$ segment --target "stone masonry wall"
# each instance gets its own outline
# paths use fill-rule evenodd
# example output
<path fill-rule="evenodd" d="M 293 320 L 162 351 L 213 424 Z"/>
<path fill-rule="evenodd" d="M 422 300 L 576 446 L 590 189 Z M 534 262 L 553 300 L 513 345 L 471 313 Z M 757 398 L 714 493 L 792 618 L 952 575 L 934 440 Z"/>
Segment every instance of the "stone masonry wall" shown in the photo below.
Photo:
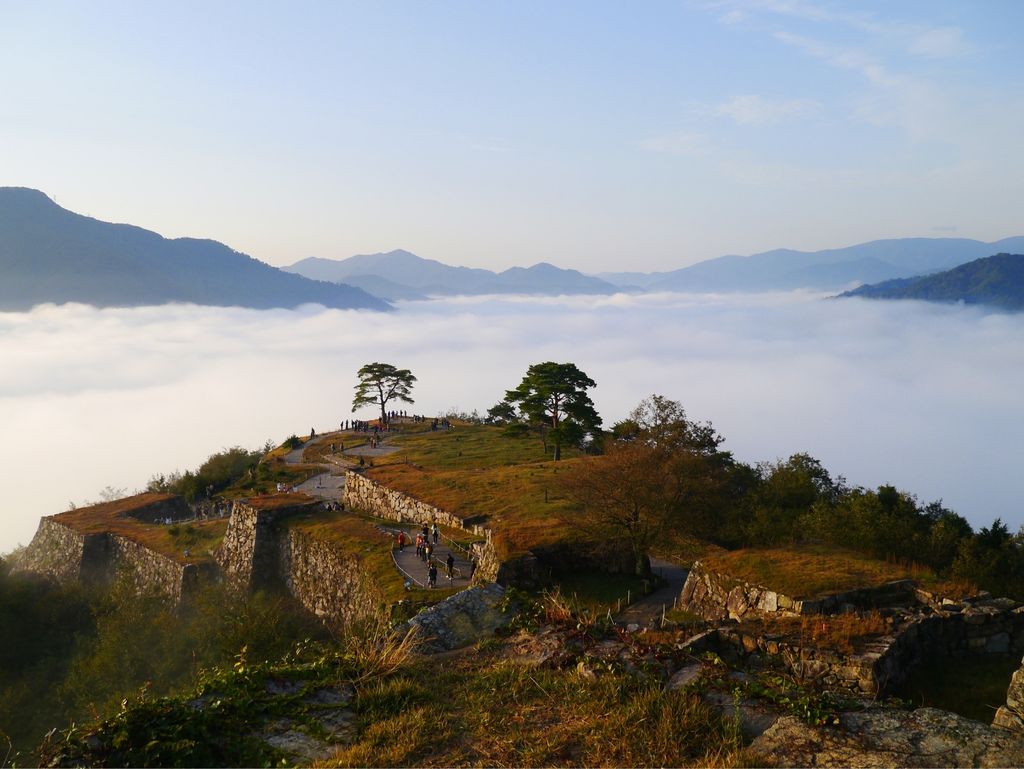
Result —
<path fill-rule="evenodd" d="M 51 518 L 43 518 L 36 534 L 18 565 L 18 570 L 44 574 L 63 584 L 77 583 L 94 586 L 108 585 L 121 572 L 125 573 L 139 591 L 152 590 L 164 595 L 175 604 L 187 599 L 199 583 L 203 570 L 195 564 L 182 564 L 120 535 L 106 533 L 82 534 L 70 527 Z"/>
<path fill-rule="evenodd" d="M 166 597 L 176 605 L 190 600 L 198 587 L 203 576 L 213 577 L 211 573 L 194 564 L 182 564 L 171 558 L 162 555 L 136 542 L 118 535 L 108 535 L 110 544 L 110 562 L 115 573 L 123 571 L 133 583 L 138 592 L 154 591 Z"/>
<path fill-rule="evenodd" d="M 380 606 L 380 596 L 362 576 L 357 557 L 314 537 L 280 524 L 284 518 L 310 509 L 308 502 L 264 510 L 240 500 L 233 505 L 226 535 L 215 557 L 227 576 L 246 589 L 282 588 L 288 591 L 308 610 L 332 628 L 368 615 Z"/>
<path fill-rule="evenodd" d="M 284 505 L 270 509 L 261 509 L 256 505 L 240 500 L 233 503 L 226 533 L 214 557 L 227 576 L 246 589 L 254 590 L 283 586 L 286 580 L 286 572 L 282 570 L 280 551 L 284 531 L 276 522 L 299 511 L 308 511 L 312 505 L 307 502 L 298 502 L 292 506 Z"/>
<path fill-rule="evenodd" d="M 492 543 L 490 529 L 470 523 L 456 515 L 416 499 L 402 492 L 391 489 L 351 470 L 346 474 L 344 500 L 347 507 L 364 510 L 378 517 L 397 522 L 419 524 L 430 520 L 449 527 L 461 529 L 485 538 L 484 542 L 474 543 L 473 550 L 477 560 L 477 572 L 483 580 L 492 581 L 498 579 L 501 566 Z"/>
<path fill-rule="evenodd" d="M 52 578 L 62 584 L 78 583 L 82 577 L 82 567 L 86 536 L 50 517 L 45 517 L 40 520 L 37 532 L 16 565 L 16 570 L 42 574 Z"/>
<path fill-rule="evenodd" d="M 680 597 L 681 606 L 709 620 L 740 619 L 747 617 L 778 615 L 789 616 L 836 613 L 851 608 L 868 608 L 879 605 L 886 605 L 899 600 L 914 601 L 914 586 L 911 580 L 899 580 L 875 587 L 853 590 L 813 599 L 798 600 L 760 585 L 755 585 L 710 570 L 699 561 L 693 564 Z"/>
<path fill-rule="evenodd" d="M 381 604 L 379 594 L 362 574 L 357 556 L 343 552 L 302 532 L 290 530 L 279 541 L 280 570 L 284 577 L 285 588 L 305 607 L 329 626 L 335 627 L 372 614 Z"/>

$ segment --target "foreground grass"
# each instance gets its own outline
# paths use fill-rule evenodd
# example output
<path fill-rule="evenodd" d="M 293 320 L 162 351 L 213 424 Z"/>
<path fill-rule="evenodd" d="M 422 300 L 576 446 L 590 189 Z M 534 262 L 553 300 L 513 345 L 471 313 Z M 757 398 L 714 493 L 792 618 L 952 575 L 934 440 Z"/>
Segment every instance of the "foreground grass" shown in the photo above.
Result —
<path fill-rule="evenodd" d="M 738 756 L 737 740 L 726 723 L 694 695 L 678 691 L 664 691 L 660 681 L 614 673 L 586 679 L 575 672 L 527 668 L 494 652 L 479 652 L 439 661 L 424 657 L 388 679 L 374 682 L 360 691 L 354 705 L 360 717 L 358 738 L 323 766 L 526 766 L 711 766 L 732 764 Z"/>
<path fill-rule="evenodd" d="M 902 564 L 879 560 L 852 551 L 816 546 L 807 546 L 798 548 L 748 549 L 716 553 L 705 557 L 704 562 L 708 568 L 747 582 L 766 586 L 776 591 L 795 598 L 811 598 L 858 588 L 876 586 L 895 580 L 912 579 L 928 589 L 946 595 L 968 594 L 972 591 L 970 586 L 939 579 L 931 570 L 916 564 Z"/>

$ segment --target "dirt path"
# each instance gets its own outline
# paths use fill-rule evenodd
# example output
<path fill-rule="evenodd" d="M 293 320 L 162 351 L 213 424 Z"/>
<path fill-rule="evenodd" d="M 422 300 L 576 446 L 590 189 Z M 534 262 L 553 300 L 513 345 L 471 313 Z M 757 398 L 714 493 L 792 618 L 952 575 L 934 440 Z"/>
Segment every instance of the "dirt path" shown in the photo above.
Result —
<path fill-rule="evenodd" d="M 649 595 L 633 603 L 615 617 L 616 622 L 649 626 L 660 622 L 663 611 L 671 610 L 682 589 L 688 575 L 688 569 L 673 563 L 659 559 L 651 558 L 652 571 L 666 580 L 666 584 Z"/>

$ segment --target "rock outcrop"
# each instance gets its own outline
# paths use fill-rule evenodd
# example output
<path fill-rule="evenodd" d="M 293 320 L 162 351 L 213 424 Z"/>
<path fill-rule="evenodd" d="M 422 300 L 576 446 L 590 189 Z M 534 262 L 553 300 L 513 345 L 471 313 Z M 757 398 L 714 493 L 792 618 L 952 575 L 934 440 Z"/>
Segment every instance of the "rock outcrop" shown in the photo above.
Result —
<path fill-rule="evenodd" d="M 888 708 L 872 708 L 862 712 L 842 714 L 839 727 L 812 727 L 791 716 L 781 716 L 750 744 L 749 751 L 755 758 L 769 765 L 788 766 L 846 767 L 998 767 L 1024 766 L 1024 741 L 1017 735 L 970 720 L 949 712 L 931 708 L 922 708 L 908 711 Z"/>
<path fill-rule="evenodd" d="M 443 651 L 461 648 L 493 634 L 499 628 L 508 624 L 512 617 L 512 613 L 502 611 L 500 607 L 505 595 L 505 589 L 497 583 L 484 586 L 477 586 L 460 592 L 422 611 L 407 622 L 407 628 L 416 631 L 422 647 L 425 651 Z"/>

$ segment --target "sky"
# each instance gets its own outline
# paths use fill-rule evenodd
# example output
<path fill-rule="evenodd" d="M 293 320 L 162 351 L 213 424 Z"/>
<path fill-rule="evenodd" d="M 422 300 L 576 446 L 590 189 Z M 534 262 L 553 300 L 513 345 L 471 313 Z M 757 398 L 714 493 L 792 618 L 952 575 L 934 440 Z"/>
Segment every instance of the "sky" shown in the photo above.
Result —
<path fill-rule="evenodd" d="M 30 540 L 40 518 L 98 498 L 105 486 L 134 492 L 155 475 L 196 468 L 212 453 L 237 444 L 252 449 L 315 429 L 319 434 L 350 418 L 357 369 L 367 361 L 384 359 L 415 374 L 415 413 L 486 410 L 520 382 L 529 365 L 546 360 L 572 361 L 598 384 L 589 394 L 608 428 L 652 392 L 680 401 L 692 419 L 712 422 L 738 460 L 755 463 L 807 452 L 850 483 L 873 488 L 886 482 L 915 495 L 922 504 L 940 498 L 979 529 L 999 517 L 1015 532 L 1024 522 L 1020 476 L 1020 425 L 1024 423 L 1024 317 L 965 306 L 849 299 L 824 301 L 818 294 L 800 293 L 716 295 L 654 294 L 599 297 L 478 297 L 401 304 L 395 313 L 330 310 L 317 306 L 269 311 L 177 305 L 123 309 L 43 305 L 27 313 L 0 313 L 0 420 L 6 439 L 0 442 L 5 491 L 0 501 L 0 554 Z M 355 416 L 373 418 L 372 407 Z"/>
<path fill-rule="evenodd" d="M 644 3 L 439 0 L 435 2 L 81 2 L 0 0 L 0 184 L 40 188 L 68 209 L 109 221 L 134 223 L 169 236 L 211 237 L 276 266 L 311 256 L 336 258 L 401 248 L 448 263 L 497 269 L 546 261 L 583 270 L 668 270 L 727 253 L 747 254 L 779 247 L 815 250 L 888 237 L 969 237 L 988 241 L 1024 233 L 1020 224 L 1024 186 L 1024 4 L 1017 0 L 835 3 L 824 0 L 653 0 Z"/>

